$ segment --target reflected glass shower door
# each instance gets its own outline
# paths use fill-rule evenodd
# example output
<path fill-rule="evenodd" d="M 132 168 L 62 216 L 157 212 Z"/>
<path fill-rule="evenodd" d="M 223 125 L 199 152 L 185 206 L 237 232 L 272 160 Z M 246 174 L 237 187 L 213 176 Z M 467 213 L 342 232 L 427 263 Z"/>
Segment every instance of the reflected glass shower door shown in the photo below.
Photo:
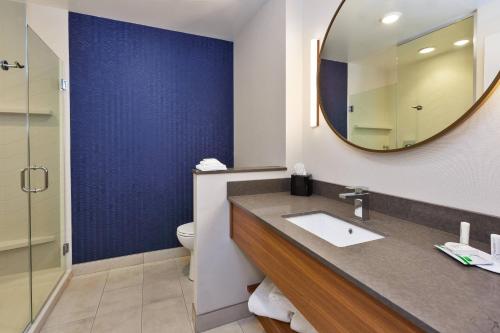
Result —
<path fill-rule="evenodd" d="M 30 169 L 31 199 L 30 205 L 31 211 L 31 246 L 32 280 L 32 313 L 35 318 L 65 271 L 64 258 L 62 254 L 62 246 L 64 241 L 63 204 L 64 183 L 62 178 L 63 162 L 61 151 L 63 151 L 61 126 L 62 122 L 62 97 L 60 91 L 60 74 L 62 66 L 60 59 L 29 26 L 26 36 L 28 36 L 29 126 Z"/>
<path fill-rule="evenodd" d="M 27 68 L 19 68 L 26 64 L 26 36 L 25 5 L 17 2 L 0 0 L 0 58 L 2 63 L 0 67 L 0 333 L 21 333 L 31 320 L 30 296 L 29 199 L 28 193 L 22 191 L 20 187 L 20 171 L 29 165 L 28 154 L 27 113 Z"/>

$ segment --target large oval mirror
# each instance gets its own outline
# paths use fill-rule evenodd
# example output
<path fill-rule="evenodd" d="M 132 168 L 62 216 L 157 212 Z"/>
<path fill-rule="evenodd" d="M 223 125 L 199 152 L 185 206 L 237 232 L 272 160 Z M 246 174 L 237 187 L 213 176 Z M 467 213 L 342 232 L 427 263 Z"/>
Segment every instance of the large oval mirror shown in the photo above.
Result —
<path fill-rule="evenodd" d="M 323 43 L 320 56 L 320 69 L 318 78 L 320 103 L 323 114 L 329 125 L 338 136 L 349 144 L 369 151 L 396 151 L 417 146 L 442 135 L 472 114 L 495 88 L 499 78 L 498 74 L 500 34 L 500 0 L 344 0 L 336 12 Z M 482 52 L 477 52 L 479 44 Z"/>

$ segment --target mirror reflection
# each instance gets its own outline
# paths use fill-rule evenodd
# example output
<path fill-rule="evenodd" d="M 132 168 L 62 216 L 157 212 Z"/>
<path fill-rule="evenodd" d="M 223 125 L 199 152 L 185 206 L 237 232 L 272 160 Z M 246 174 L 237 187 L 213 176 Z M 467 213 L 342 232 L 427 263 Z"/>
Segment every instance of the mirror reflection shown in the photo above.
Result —
<path fill-rule="evenodd" d="M 482 13 L 480 6 L 487 6 L 490 1 L 456 0 L 419 1 L 403 0 L 395 1 L 347 0 L 343 4 L 332 24 L 322 49 L 319 79 L 320 99 L 324 116 L 336 134 L 353 145 L 370 150 L 392 150 L 408 148 L 437 135 L 454 124 L 472 108 L 478 97 L 482 95 L 482 87 L 476 82 L 478 66 L 475 47 L 477 23 Z"/>

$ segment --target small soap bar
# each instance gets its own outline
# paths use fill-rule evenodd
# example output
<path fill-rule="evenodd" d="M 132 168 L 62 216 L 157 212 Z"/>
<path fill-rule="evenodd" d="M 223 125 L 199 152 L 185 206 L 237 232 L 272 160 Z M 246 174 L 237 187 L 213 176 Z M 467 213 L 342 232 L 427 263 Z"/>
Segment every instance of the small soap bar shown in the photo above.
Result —
<path fill-rule="evenodd" d="M 467 245 L 460 243 L 448 242 L 444 244 L 444 246 L 455 254 L 458 255 L 468 255 L 475 254 L 478 250 L 468 245 Z"/>

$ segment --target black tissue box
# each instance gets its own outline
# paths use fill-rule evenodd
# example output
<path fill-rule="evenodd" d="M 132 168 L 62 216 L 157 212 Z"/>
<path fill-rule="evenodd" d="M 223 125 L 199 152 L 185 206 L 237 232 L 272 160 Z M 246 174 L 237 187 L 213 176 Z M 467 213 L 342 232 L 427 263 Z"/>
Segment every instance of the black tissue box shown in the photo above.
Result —
<path fill-rule="evenodd" d="M 311 196 L 312 194 L 312 177 L 309 173 L 308 175 L 292 175 L 291 178 L 291 195 L 300 196 Z"/>

